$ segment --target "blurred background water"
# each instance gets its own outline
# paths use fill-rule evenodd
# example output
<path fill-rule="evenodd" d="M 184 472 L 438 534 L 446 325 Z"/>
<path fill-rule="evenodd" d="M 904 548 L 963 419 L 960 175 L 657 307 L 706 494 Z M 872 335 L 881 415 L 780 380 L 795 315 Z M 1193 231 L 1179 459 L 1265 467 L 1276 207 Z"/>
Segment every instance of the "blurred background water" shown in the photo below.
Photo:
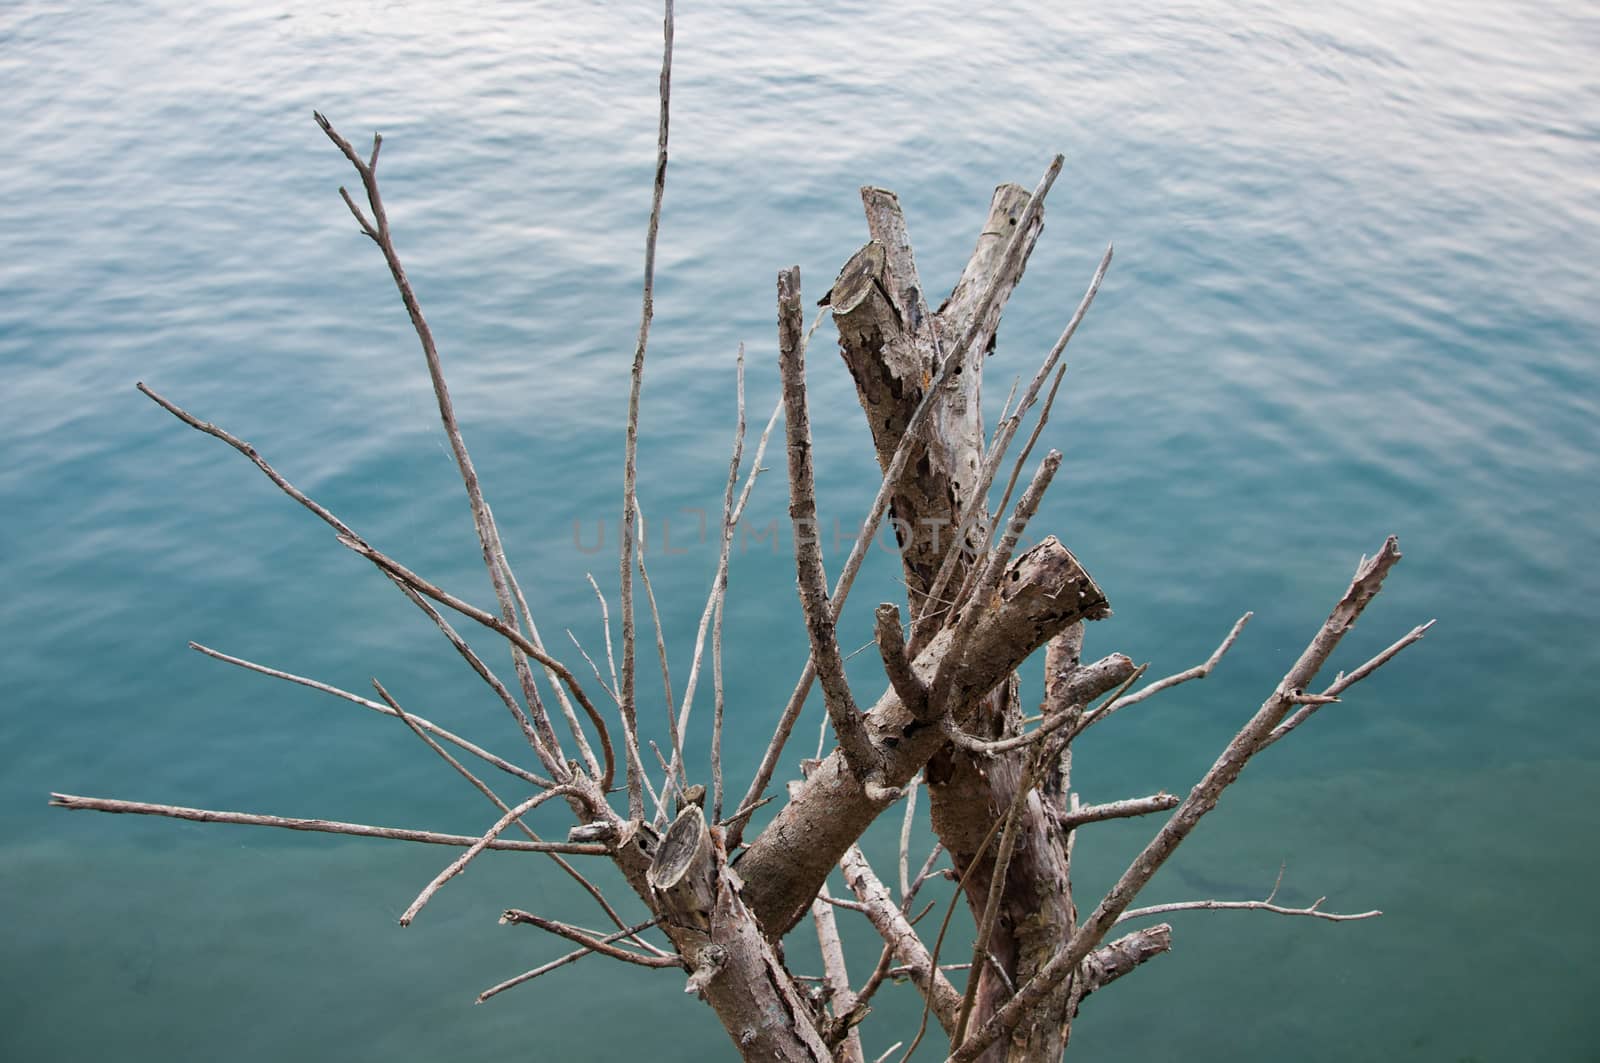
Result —
<path fill-rule="evenodd" d="M 1256 763 L 1146 897 L 1261 896 L 1286 860 L 1285 898 L 1387 915 L 1350 926 L 1234 913 L 1176 915 L 1175 950 L 1087 1006 L 1073 1043 L 1086 1059 L 1593 1059 L 1600 726 L 1595 717 L 1600 190 L 1600 9 L 1593 4 L 1264 2 L 742 5 L 708 0 L 679 10 L 672 147 L 643 418 L 642 503 L 675 537 L 652 568 L 680 685 L 714 559 L 692 510 L 717 511 L 733 424 L 734 350 L 748 344 L 751 421 L 775 399 L 774 273 L 798 261 L 813 299 L 865 237 L 856 186 L 898 189 L 929 289 L 954 282 L 997 182 L 1033 184 L 1053 151 L 1069 159 L 988 371 L 988 411 L 1048 348 L 1109 240 L 1118 257 L 1069 358 L 1072 367 L 1046 438 L 1067 460 L 1038 524 L 1069 542 L 1115 603 L 1087 646 L 1176 670 L 1202 659 L 1246 608 L 1256 619 L 1214 677 L 1126 714 L 1082 742 L 1077 780 L 1087 801 L 1190 786 L 1316 628 L 1362 554 L 1397 532 L 1407 557 L 1334 664 L 1350 667 L 1422 620 L 1440 618 L 1429 638 Z M 381 129 L 385 190 L 399 246 L 441 343 L 466 434 L 548 640 L 603 645 L 587 571 L 612 588 L 622 432 L 653 157 L 660 14 L 653 5 L 294 2 L 267 5 L 10 2 L 0 15 L 0 355 L 4 360 L 0 776 L 0 1055 L 9 1060 L 728 1058 L 723 1031 L 672 975 L 588 961 L 474 1009 L 476 991 L 560 953 L 558 943 L 494 925 L 508 904 L 594 924 L 593 906 L 547 863 L 506 854 L 476 864 L 404 932 L 394 920 L 450 852 L 371 841 L 47 811 L 48 790 L 478 833 L 487 808 L 394 721 L 200 658 L 189 639 L 361 691 L 375 674 L 408 706 L 514 755 L 510 722 L 415 610 L 230 450 L 187 430 L 133 391 L 137 379 L 243 436 L 377 545 L 480 602 L 491 600 L 416 345 L 380 262 L 334 192 L 353 175 L 309 119 L 316 106 L 356 142 Z M 730 786 L 740 793 L 805 653 L 787 554 L 750 542 L 735 557 L 727 625 Z M 852 387 L 824 331 L 811 361 L 822 514 L 849 527 L 866 509 L 877 475 Z M 1152 825 L 1087 832 L 1078 848 L 1084 890 L 1105 887 Z M 850 646 L 869 638 L 871 603 L 895 595 L 893 559 L 876 554 L 843 625 Z M 880 1052 L 915 1024 L 914 994 L 881 994 L 867 1047 Z M 756 528 L 786 513 L 780 460 L 750 504 Z M 864 975 L 878 946 L 847 912 L 852 958 Z M 809 753 L 821 709 L 813 703 L 790 751 Z M 644 713 L 659 720 L 658 683 L 643 672 Z M 708 694 L 691 741 L 703 766 Z"/>

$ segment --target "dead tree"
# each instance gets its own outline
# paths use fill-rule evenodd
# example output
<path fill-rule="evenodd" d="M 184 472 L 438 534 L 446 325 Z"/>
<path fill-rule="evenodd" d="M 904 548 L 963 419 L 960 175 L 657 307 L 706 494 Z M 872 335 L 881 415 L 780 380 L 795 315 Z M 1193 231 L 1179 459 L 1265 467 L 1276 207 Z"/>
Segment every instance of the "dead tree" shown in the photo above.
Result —
<path fill-rule="evenodd" d="M 1063 377 L 1062 353 L 1091 304 L 1112 256 L 1109 248 L 1060 338 L 991 432 L 981 420 L 980 383 L 1001 315 L 1042 230 L 1044 201 L 1062 165 L 1058 155 L 1033 191 L 1009 183 L 996 190 L 973 253 L 947 299 L 930 305 L 895 194 L 863 188 L 869 242 L 849 258 L 822 300 L 867 418 L 884 478 L 852 552 L 829 584 L 818 539 L 806 383 L 807 331 L 798 268 L 777 274 L 777 325 L 782 396 L 748 463 L 740 350 L 738 423 L 724 498 L 719 561 L 694 641 L 693 665 L 675 710 L 668 679 L 668 748 L 655 775 L 640 743 L 635 573 L 648 595 L 658 648 L 665 644 L 645 565 L 635 473 L 641 384 L 651 323 L 654 255 L 666 170 L 673 20 L 667 0 L 656 172 L 626 429 L 619 573 L 621 667 L 613 685 L 594 675 L 618 710 L 613 717 L 541 639 L 458 426 L 439 351 L 398 254 L 378 182 L 380 136 L 363 155 L 319 114 L 316 121 L 360 177 L 359 195 L 339 189 L 360 230 L 378 246 L 417 333 L 495 596 L 493 608 L 471 604 L 425 578 L 298 489 L 249 444 L 139 384 L 168 413 L 237 450 L 422 610 L 506 707 L 538 765 L 518 766 L 407 710 L 374 679 L 376 700 L 194 644 L 196 650 L 227 663 L 315 688 L 399 720 L 492 803 L 498 816 L 480 837 L 52 794 L 56 806 L 370 836 L 463 848 L 405 910 L 404 926 L 485 848 L 544 854 L 586 887 L 613 928 L 601 932 L 514 908 L 500 918 L 571 940 L 573 952 L 482 992 L 480 1002 L 591 954 L 680 973 L 748 1060 L 867 1060 L 861 1024 L 882 985 L 903 980 L 925 998 L 924 1030 L 868 1034 L 917 1046 L 931 1017 L 949 1042 L 948 1059 L 1027 1062 L 1060 1059 L 1082 1000 L 1170 948 L 1171 927 L 1146 920 L 1180 909 L 1244 908 L 1337 921 L 1372 918 L 1262 900 L 1203 900 L 1135 907 L 1141 891 L 1251 759 L 1425 634 L 1427 623 L 1318 690 L 1313 681 L 1401 556 L 1393 537 L 1360 562 L 1346 590 L 1292 667 L 1185 797 L 1164 793 L 1084 806 L 1072 789 L 1072 740 L 1117 712 L 1213 670 L 1250 617 L 1242 616 L 1205 663 L 1139 687 L 1144 670 L 1121 653 L 1083 661 L 1085 624 L 1110 615 L 1107 596 L 1065 545 L 1052 536 L 1018 549 L 1062 458 L 1054 450 L 1029 466 Z M 749 786 L 736 803 L 723 786 L 721 624 L 731 543 L 779 416 L 783 416 L 798 589 L 811 651 Z M 886 520 L 899 538 L 907 601 L 877 606 L 875 634 L 885 676 L 876 690 L 853 689 L 845 675 L 836 626 L 867 549 Z M 1168 817 L 1108 892 L 1080 910 L 1071 879 L 1076 833 L 1104 819 L 1164 814 Z M 747 828 L 772 791 L 793 727 L 815 684 L 839 746 L 788 786 L 786 802 L 759 832 Z M 913 899 L 938 874 L 955 879 L 976 923 L 975 939 L 961 949 L 918 928 Z M 709 631 L 714 696 L 710 779 L 691 786 L 684 754 Z M 906 805 L 895 890 L 868 863 L 857 843 L 867 826 L 899 801 Z M 835 907 L 859 913 L 884 941 L 880 960 L 868 977 L 853 981 L 845 965 Z M 611 860 L 650 915 L 632 922 L 566 858 Z M 823 951 L 820 992 L 785 962 L 780 942 L 810 913 Z M 515 679 L 507 684 L 451 624 L 468 619 L 508 647 Z M 925 786 L 938 843 L 917 874 L 910 873 L 911 812 Z M 522 817 L 558 798 L 577 821 L 564 841 L 540 838 Z M 1019 702 L 1018 668 L 1043 648 L 1044 698 L 1032 717 Z M 508 778 L 496 790 L 464 760 L 482 761 Z M 838 867 L 854 899 L 830 896 L 825 880 Z M 1033 429 L 1008 464 L 1015 437 L 1036 408 Z"/>

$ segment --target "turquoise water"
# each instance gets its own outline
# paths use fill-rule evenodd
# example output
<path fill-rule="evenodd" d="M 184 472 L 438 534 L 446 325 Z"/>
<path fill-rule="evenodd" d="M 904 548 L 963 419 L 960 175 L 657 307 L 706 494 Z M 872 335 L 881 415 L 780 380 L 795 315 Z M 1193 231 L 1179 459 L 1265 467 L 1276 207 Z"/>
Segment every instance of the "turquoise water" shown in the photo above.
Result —
<path fill-rule="evenodd" d="M 929 288 L 954 282 L 996 182 L 1033 183 L 1055 150 L 1069 160 L 988 372 L 990 419 L 1015 374 L 1032 372 L 1111 240 L 1117 261 L 1069 355 L 1072 367 L 1047 438 L 1067 459 L 1037 526 L 1060 533 L 1108 591 L 1118 615 L 1090 632 L 1090 646 L 1176 670 L 1202 659 L 1244 609 L 1257 616 L 1216 675 L 1121 716 L 1082 743 L 1077 780 L 1088 801 L 1188 786 L 1273 685 L 1366 553 L 1394 531 L 1408 556 L 1335 663 L 1347 668 L 1430 616 L 1434 633 L 1257 763 L 1146 897 L 1260 896 L 1287 860 L 1284 898 L 1387 915 L 1349 926 L 1233 913 L 1176 915 L 1176 950 L 1089 1004 L 1074 1040 L 1087 1059 L 1505 1060 L 1594 1058 L 1595 814 L 1600 788 L 1595 634 L 1600 211 L 1600 8 L 1522 3 L 1271 5 L 876 5 L 839 1 L 809 7 L 686 2 L 679 13 L 673 139 L 641 446 L 644 509 L 672 526 L 652 569 L 679 686 L 714 557 L 689 510 L 717 508 L 733 424 L 733 351 L 748 343 L 752 420 L 775 398 L 774 273 L 798 261 L 813 299 L 864 237 L 855 188 L 869 181 L 899 190 Z M 593 905 L 549 866 L 507 853 L 474 866 L 404 932 L 395 919 L 450 853 L 390 843 L 47 811 L 48 790 L 477 833 L 487 807 L 394 722 L 188 652 L 189 639 L 358 690 L 375 674 L 409 707 L 515 755 L 514 729 L 423 618 L 233 452 L 182 427 L 132 389 L 138 379 L 245 437 L 376 544 L 480 603 L 491 599 L 413 338 L 379 261 L 334 192 L 352 176 L 309 119 L 316 106 L 355 140 L 381 129 L 386 193 L 400 248 L 441 342 L 465 430 L 548 640 L 603 646 L 586 569 L 611 586 L 617 487 L 654 139 L 659 14 L 650 6 L 337 3 L 275 5 L 22 3 L 0 9 L 0 306 L 4 711 L 0 713 L 0 1057 L 10 1060 L 727 1058 L 725 1035 L 672 975 L 587 961 L 475 1009 L 475 992 L 560 953 L 556 943 L 494 924 L 508 904 L 594 924 Z M 787 558 L 753 542 L 735 558 L 728 623 L 730 785 L 741 791 L 805 653 Z M 819 337 L 813 406 L 823 520 L 859 521 L 876 484 L 869 444 L 847 375 Z M 1149 827 L 1086 833 L 1078 849 L 1085 891 L 1110 882 Z M 866 641 L 874 602 L 894 595 L 894 564 L 878 554 L 851 600 L 844 641 Z M 867 1045 L 881 1052 L 916 1022 L 912 993 L 881 995 Z M 755 527 L 785 515 L 781 461 L 750 504 Z M 878 950 L 847 912 L 852 961 L 863 975 Z M 793 751 L 809 753 L 820 709 L 811 705 Z M 706 694 L 693 735 L 703 765 Z"/>

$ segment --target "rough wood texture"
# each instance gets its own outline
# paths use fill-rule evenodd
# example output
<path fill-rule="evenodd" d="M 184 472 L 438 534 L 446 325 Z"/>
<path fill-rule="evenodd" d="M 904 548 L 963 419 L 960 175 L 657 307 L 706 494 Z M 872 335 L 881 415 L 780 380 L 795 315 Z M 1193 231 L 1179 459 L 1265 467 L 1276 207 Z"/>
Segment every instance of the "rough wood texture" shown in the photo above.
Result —
<path fill-rule="evenodd" d="M 847 680 L 835 630 L 835 617 L 829 606 L 828 587 L 823 565 L 815 497 L 810 424 L 806 391 L 799 270 L 796 266 L 778 274 L 779 357 L 785 410 L 791 514 L 799 598 L 828 715 L 852 770 L 865 780 L 876 770 L 877 754 L 869 740 Z"/>
<path fill-rule="evenodd" d="M 898 199 L 883 189 L 863 188 L 862 197 L 873 239 L 847 262 L 825 300 L 831 305 L 844 360 L 854 379 L 882 467 L 887 469 L 917 408 L 931 385 L 941 344 L 953 344 L 975 326 L 977 309 L 989 284 L 998 281 L 998 291 L 917 440 L 911 468 L 892 497 L 891 510 L 910 592 L 911 616 L 923 615 L 924 596 L 952 543 L 970 550 L 981 538 L 988 515 L 978 516 L 972 528 L 957 528 L 960 515 L 973 494 L 985 452 L 980 398 L 982 360 L 993 348 L 997 323 L 1042 228 L 1042 212 L 1027 228 L 1020 262 L 1007 271 L 1005 253 L 1030 193 L 1016 184 L 996 188 L 988 217 L 959 282 L 937 314 L 929 315 Z"/>
<path fill-rule="evenodd" d="M 690 804 L 678 815 L 643 870 L 645 896 L 663 917 L 662 926 L 691 971 L 686 988 L 709 1003 L 746 1060 L 788 1063 L 831 1063 L 832 1053 L 819 1034 L 816 1017 L 740 898 L 738 878 L 727 866 L 726 856 L 698 806 Z M 636 875 L 649 850 L 644 826 L 629 847 L 634 855 L 627 859 Z"/>
<path fill-rule="evenodd" d="M 755 840 L 738 866 L 747 883 L 746 899 L 771 937 L 783 934 L 804 914 L 833 865 L 892 799 L 871 796 L 837 751 L 815 770 L 797 795 Z M 1051 536 L 1016 559 L 1008 569 L 993 606 L 976 624 L 966 650 L 952 674 L 953 703 L 970 704 L 988 693 L 1033 651 L 1059 631 L 1078 620 L 1109 615 L 1105 597 L 1069 551 Z M 866 716 L 874 744 L 883 751 L 882 780 L 887 786 L 903 786 L 945 742 L 941 730 L 916 720 L 890 688 Z M 918 656 L 912 668 L 923 682 L 928 682 L 944 660 L 953 633 L 946 631 Z"/>

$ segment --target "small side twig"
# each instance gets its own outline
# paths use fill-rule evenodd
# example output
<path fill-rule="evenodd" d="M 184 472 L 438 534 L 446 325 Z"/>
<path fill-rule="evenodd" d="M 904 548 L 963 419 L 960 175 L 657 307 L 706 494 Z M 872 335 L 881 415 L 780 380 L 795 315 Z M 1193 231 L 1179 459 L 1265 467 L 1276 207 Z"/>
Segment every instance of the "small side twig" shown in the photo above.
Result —
<path fill-rule="evenodd" d="M 476 846 L 482 838 L 413 829 L 385 827 L 329 820 L 255 814 L 51 793 L 49 803 L 51 807 L 119 814 L 149 815 L 200 822 L 260 826 L 300 831 L 326 833 L 460 847 Z M 491 849 L 543 853 L 563 853 L 579 855 L 607 855 L 606 846 L 598 844 L 544 841 L 525 841 L 493 838 L 482 847 Z"/>
<path fill-rule="evenodd" d="M 579 928 L 554 920 L 547 919 L 519 909 L 506 909 L 498 921 L 503 925 L 523 924 L 530 925 L 583 945 L 586 950 L 614 959 L 650 968 L 674 968 L 685 969 L 686 965 L 681 957 L 669 955 L 665 956 L 642 955 L 618 947 L 605 938 L 596 936 Z"/>
<path fill-rule="evenodd" d="M 626 431 L 620 560 L 619 608 L 621 615 L 623 654 L 619 691 L 624 732 L 629 819 L 641 820 L 644 816 L 641 754 L 637 727 L 635 693 L 635 630 L 632 576 L 637 490 L 637 452 L 643 371 L 653 312 L 653 288 L 657 238 L 659 230 L 668 157 L 669 111 L 674 22 L 672 0 L 666 0 L 663 30 L 664 47 L 659 86 L 657 160 L 645 246 L 644 272 L 639 331 L 632 364 Z"/>
<path fill-rule="evenodd" d="M 593 949 L 585 946 L 566 954 L 561 957 L 495 985 L 481 992 L 475 1000 L 475 1004 L 481 1004 L 510 989 L 523 984 L 595 953 Z M 661 922 L 664 917 L 658 916 L 651 919 L 614 932 L 599 939 L 600 943 L 611 944 L 628 936 L 640 941 L 637 935 Z"/>

